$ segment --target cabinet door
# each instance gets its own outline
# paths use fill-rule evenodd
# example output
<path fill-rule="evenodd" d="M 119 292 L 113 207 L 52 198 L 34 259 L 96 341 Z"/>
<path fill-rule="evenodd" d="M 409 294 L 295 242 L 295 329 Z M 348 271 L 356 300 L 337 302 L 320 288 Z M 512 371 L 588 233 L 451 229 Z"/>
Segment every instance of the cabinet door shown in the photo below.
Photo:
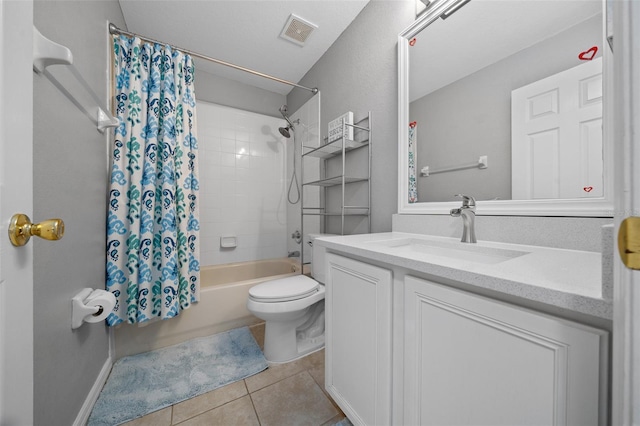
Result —
<path fill-rule="evenodd" d="M 406 424 L 419 425 L 603 425 L 607 423 L 607 373 L 608 333 L 603 331 L 412 277 L 405 277 L 405 339 L 404 410 Z"/>
<path fill-rule="evenodd" d="M 392 300 L 391 291 L 392 271 L 329 253 L 327 257 L 326 297 L 325 305 L 326 323 L 326 387 L 328 392 L 344 412 L 355 425 L 383 425 L 390 424 L 391 408 L 391 316 Z"/>

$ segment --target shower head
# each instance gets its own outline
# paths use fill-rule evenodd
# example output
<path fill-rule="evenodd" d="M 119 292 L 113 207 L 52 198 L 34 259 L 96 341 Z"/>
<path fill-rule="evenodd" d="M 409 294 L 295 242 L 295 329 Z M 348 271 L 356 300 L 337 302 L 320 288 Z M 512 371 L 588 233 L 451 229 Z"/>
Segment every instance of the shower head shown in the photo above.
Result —
<path fill-rule="evenodd" d="M 279 127 L 279 131 L 283 137 L 290 138 L 291 136 L 289 131 L 289 127 L 288 126 L 286 127 Z"/>
<path fill-rule="evenodd" d="M 290 138 L 291 136 L 289 131 L 290 127 L 288 126 L 286 127 L 279 127 L 279 131 L 283 137 Z"/>

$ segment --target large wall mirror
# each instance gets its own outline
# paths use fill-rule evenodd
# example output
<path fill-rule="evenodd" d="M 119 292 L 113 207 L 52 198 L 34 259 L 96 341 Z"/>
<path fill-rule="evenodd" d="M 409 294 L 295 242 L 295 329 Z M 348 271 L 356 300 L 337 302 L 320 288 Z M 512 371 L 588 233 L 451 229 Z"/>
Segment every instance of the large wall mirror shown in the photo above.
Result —
<path fill-rule="evenodd" d="M 453 194 L 467 194 L 476 197 L 478 214 L 503 215 L 576 216 L 613 216 L 612 160 L 608 122 L 611 105 L 607 98 L 612 53 L 604 35 L 606 31 L 605 4 L 602 0 L 563 1 L 559 0 L 434 0 L 418 20 L 399 35 L 399 214 L 448 214 L 450 209 L 459 203 Z"/>

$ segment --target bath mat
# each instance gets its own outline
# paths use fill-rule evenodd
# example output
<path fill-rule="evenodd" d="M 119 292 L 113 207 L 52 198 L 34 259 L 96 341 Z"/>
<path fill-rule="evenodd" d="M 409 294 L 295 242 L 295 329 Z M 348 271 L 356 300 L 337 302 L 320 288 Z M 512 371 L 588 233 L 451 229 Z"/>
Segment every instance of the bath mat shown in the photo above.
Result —
<path fill-rule="evenodd" d="M 110 375 L 94 407 L 87 424 L 89 426 L 108 426 L 117 425 L 245 378 L 267 369 L 267 362 L 248 328 L 243 327 L 203 338 L 198 338 L 176 345 L 120 359 L 114 365 Z"/>

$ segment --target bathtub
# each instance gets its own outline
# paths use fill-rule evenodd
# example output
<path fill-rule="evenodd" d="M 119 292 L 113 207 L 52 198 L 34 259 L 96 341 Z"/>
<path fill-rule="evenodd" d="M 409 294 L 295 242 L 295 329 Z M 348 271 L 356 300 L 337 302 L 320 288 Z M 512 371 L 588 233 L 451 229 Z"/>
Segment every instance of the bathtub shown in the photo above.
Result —
<path fill-rule="evenodd" d="M 141 326 L 137 325 L 123 324 L 114 329 L 115 339 L 116 359 L 126 356 L 180 343 L 193 338 L 205 336 L 247 325 L 257 324 L 262 321 L 250 314 L 246 307 L 248 292 L 251 287 L 264 281 L 286 277 L 301 273 L 298 259 L 283 258 L 201 267 L 201 280 L 200 301 L 180 313 L 178 317 L 167 320 L 158 320 Z"/>

